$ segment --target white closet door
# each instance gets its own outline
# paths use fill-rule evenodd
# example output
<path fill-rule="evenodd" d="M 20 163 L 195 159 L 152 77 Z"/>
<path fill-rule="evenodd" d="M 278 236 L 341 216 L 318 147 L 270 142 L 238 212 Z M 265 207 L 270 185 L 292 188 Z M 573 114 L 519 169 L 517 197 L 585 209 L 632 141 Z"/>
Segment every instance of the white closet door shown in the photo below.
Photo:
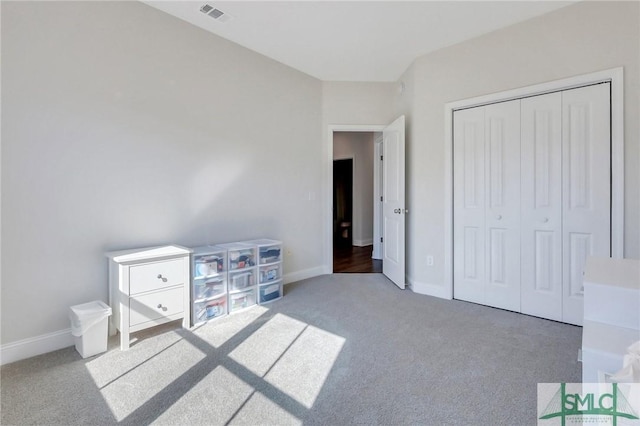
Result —
<path fill-rule="evenodd" d="M 454 239 L 454 298 L 484 304 L 485 300 L 485 157 L 484 129 L 485 113 L 484 108 L 473 108 L 454 112 Z"/>
<path fill-rule="evenodd" d="M 583 286 L 582 282 L 585 261 L 587 256 L 610 257 L 610 95 L 610 83 L 606 83 L 562 92 L 563 102 L 563 277 L 564 292 L 563 297 L 563 322 L 581 325 L 583 317 Z"/>
<path fill-rule="evenodd" d="M 521 299 L 521 308 L 523 313 L 559 321 L 562 319 L 562 94 L 560 92 L 522 99 L 521 112 L 522 137 L 521 142 L 521 243 L 522 264 L 521 269 L 522 288 Z"/>
<path fill-rule="evenodd" d="M 520 312 L 520 155 L 520 100 L 491 104 L 485 107 L 485 259 L 485 304 L 504 309 Z"/>

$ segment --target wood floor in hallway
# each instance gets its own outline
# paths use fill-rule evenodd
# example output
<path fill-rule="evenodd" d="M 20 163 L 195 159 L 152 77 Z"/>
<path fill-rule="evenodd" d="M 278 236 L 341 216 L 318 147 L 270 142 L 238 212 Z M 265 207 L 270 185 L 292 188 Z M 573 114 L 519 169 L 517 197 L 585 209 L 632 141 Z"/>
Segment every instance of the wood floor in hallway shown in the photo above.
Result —
<path fill-rule="evenodd" d="M 373 246 L 358 247 L 354 246 L 347 246 L 345 247 L 334 247 L 333 269 L 334 273 L 382 273 L 382 261 L 373 259 L 371 258 Z"/>

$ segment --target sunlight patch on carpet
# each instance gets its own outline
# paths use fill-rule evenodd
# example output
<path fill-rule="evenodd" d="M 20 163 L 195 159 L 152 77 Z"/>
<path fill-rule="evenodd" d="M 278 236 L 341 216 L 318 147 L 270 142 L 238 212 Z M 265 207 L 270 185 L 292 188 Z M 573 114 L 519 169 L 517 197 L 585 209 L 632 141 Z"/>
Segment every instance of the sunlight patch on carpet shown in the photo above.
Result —
<path fill-rule="evenodd" d="M 303 425 L 302 421 L 284 409 L 267 397 L 261 393 L 257 392 L 250 397 L 245 405 L 236 415 L 230 423 L 232 425 L 272 425 L 285 426 L 289 425 L 294 426 Z"/>
<path fill-rule="evenodd" d="M 263 377 L 276 362 L 303 331 L 307 325 L 302 322 L 281 314 L 277 314 L 257 330 L 241 344 L 229 354 L 229 357 L 236 361 L 258 376 Z"/>
<path fill-rule="evenodd" d="M 159 417 L 153 424 L 180 425 L 194 424 L 193 415 L 197 412 L 198 423 L 203 425 L 208 424 L 226 424 L 244 404 L 254 391 L 252 387 L 222 366 L 218 366 L 188 391 Z"/>
<path fill-rule="evenodd" d="M 219 319 L 205 327 L 201 327 L 195 330 L 194 334 L 213 347 L 218 348 L 235 336 L 269 310 L 262 306 L 253 306 L 245 311 L 230 315 L 226 317 Z"/>
<path fill-rule="evenodd" d="M 117 421 L 121 421 L 158 394 L 166 387 L 179 378 L 192 367 L 205 357 L 203 353 L 188 342 L 182 340 L 151 357 L 146 361 L 105 385 L 101 390 L 102 395 Z M 121 354 L 129 354 L 134 351 L 130 350 Z M 162 374 L 157 373 L 162 370 Z"/>
<path fill-rule="evenodd" d="M 303 405 L 310 409 L 318 396 L 345 342 L 344 338 L 313 326 L 308 326 L 265 377 L 265 380 Z"/>

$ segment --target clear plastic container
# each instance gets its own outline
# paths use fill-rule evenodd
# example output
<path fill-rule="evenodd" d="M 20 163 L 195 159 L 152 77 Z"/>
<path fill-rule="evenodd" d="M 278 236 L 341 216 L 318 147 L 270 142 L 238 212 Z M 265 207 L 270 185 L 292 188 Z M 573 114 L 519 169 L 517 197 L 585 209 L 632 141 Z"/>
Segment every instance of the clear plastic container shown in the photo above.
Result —
<path fill-rule="evenodd" d="M 282 266 L 281 262 L 276 264 L 268 265 L 259 267 L 259 284 L 277 281 L 277 280 L 281 279 L 282 275 Z"/>
<path fill-rule="evenodd" d="M 259 303 L 261 304 L 271 302 L 281 298 L 283 293 L 282 282 L 278 281 L 273 283 L 259 286 Z"/>
<path fill-rule="evenodd" d="M 217 276 L 226 273 L 226 250 L 216 246 L 205 246 L 194 249 L 192 266 L 193 270 L 192 272 L 194 279 L 204 279 Z"/>
<path fill-rule="evenodd" d="M 229 303 L 230 311 L 232 312 L 246 308 L 256 304 L 256 299 L 255 288 L 247 291 L 235 293 L 229 295 Z"/>
<path fill-rule="evenodd" d="M 218 245 L 218 247 L 226 248 L 228 257 L 228 270 L 231 271 L 250 268 L 256 265 L 256 247 L 252 245 L 243 243 L 228 243 Z"/>
<path fill-rule="evenodd" d="M 277 240 L 267 239 L 259 239 L 255 240 L 244 241 L 243 243 L 253 245 L 258 247 L 258 256 L 260 265 L 278 262 L 282 261 L 282 242 Z"/>
<path fill-rule="evenodd" d="M 255 285 L 256 281 L 255 276 L 255 269 L 253 270 L 249 270 L 229 273 L 229 291 L 245 290 Z"/>
<path fill-rule="evenodd" d="M 212 300 L 196 303 L 194 303 L 193 322 L 195 324 L 210 320 L 225 315 L 227 312 L 227 307 L 226 294 L 224 294 L 220 297 Z"/>

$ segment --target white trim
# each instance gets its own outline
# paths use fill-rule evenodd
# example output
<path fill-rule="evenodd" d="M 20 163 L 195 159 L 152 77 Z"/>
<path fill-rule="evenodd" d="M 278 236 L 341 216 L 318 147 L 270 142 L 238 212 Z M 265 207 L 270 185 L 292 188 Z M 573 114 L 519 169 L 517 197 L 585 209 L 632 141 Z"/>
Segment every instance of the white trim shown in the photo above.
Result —
<path fill-rule="evenodd" d="M 374 227 L 373 232 L 373 248 L 372 257 L 373 259 L 382 260 L 382 244 L 380 240 L 382 235 L 382 201 L 380 200 L 382 196 L 382 162 L 380 158 L 382 154 L 383 141 L 383 137 L 382 133 L 374 132 L 374 162 L 373 166 L 374 172 L 374 185 L 373 212 L 374 218 L 373 223 Z"/>
<path fill-rule="evenodd" d="M 70 327 L 69 329 L 62 330 L 10 343 L 0 346 L 0 365 L 3 365 L 61 349 L 74 345 L 75 343 Z"/>
<path fill-rule="evenodd" d="M 286 285 L 291 283 L 318 276 L 327 274 L 324 266 L 316 266 L 318 267 L 311 268 L 304 270 L 292 272 L 283 275 L 283 283 Z"/>
<path fill-rule="evenodd" d="M 350 125 L 328 124 L 326 170 L 327 184 L 323 198 L 324 214 L 323 222 L 324 234 L 324 274 L 333 274 L 333 207 L 332 203 L 333 195 L 333 175 L 332 171 L 333 165 L 333 132 L 382 132 L 387 125 Z"/>
<path fill-rule="evenodd" d="M 444 299 L 452 299 L 448 295 L 448 290 L 445 286 L 441 285 L 419 282 L 414 280 L 410 277 L 407 276 L 407 283 L 411 290 L 415 293 L 436 297 Z"/>
<path fill-rule="evenodd" d="M 612 209 L 611 224 L 612 258 L 623 258 L 624 250 L 624 93 L 623 68 L 619 67 L 592 73 L 492 94 L 453 102 L 445 104 L 445 191 L 444 228 L 445 234 L 444 249 L 444 286 L 448 300 L 453 298 L 453 179 L 452 175 L 453 163 L 452 149 L 453 141 L 453 114 L 455 110 L 563 90 L 604 82 L 611 82 L 611 150 L 612 180 L 611 185 Z"/>

